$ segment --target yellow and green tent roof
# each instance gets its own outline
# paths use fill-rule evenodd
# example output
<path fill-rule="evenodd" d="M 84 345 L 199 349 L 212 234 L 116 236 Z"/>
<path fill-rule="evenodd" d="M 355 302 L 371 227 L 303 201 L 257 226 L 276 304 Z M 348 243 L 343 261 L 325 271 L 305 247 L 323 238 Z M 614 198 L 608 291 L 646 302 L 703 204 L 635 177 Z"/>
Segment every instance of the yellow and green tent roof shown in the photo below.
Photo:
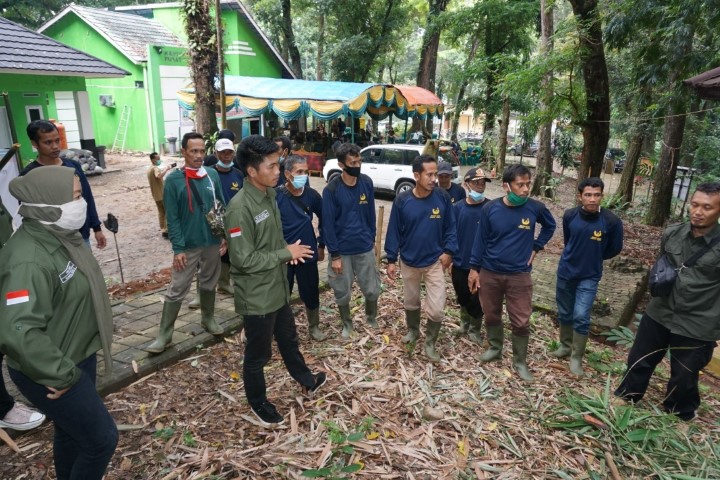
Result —
<path fill-rule="evenodd" d="M 382 120 L 391 114 L 401 119 L 416 117 L 424 119 L 429 115 L 441 117 L 444 107 L 442 101 L 432 92 L 416 86 L 399 86 L 387 84 L 304 80 L 238 76 L 225 76 L 225 109 L 241 108 L 251 116 L 255 116 L 272 111 L 285 120 L 292 120 L 309 114 L 321 120 L 331 120 L 340 116 L 348 116 L 359 117 L 366 113 L 376 120 Z M 195 102 L 194 88 L 187 88 L 178 92 L 178 101 L 185 110 L 193 110 Z"/>

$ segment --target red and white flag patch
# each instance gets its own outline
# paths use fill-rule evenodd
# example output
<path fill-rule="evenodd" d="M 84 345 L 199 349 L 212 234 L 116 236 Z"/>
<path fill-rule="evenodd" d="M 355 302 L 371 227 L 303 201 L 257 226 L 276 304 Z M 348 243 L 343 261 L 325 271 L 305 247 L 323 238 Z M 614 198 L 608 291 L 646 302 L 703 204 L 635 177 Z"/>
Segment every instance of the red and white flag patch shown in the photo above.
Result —
<path fill-rule="evenodd" d="M 241 227 L 236 227 L 229 229 L 230 238 L 233 238 L 238 237 L 242 235 L 242 232 Z"/>
<path fill-rule="evenodd" d="M 29 302 L 30 298 L 29 294 L 29 290 L 17 290 L 19 291 L 8 292 L 6 295 L 6 306 L 14 305 Z"/>

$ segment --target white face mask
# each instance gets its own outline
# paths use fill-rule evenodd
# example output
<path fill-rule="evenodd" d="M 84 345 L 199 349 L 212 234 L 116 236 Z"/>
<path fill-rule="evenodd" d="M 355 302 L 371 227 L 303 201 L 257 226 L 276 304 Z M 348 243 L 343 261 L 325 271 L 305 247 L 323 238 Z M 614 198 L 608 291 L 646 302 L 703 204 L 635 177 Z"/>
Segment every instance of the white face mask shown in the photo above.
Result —
<path fill-rule="evenodd" d="M 87 215 L 87 204 L 84 198 L 82 198 L 60 205 L 37 204 L 31 203 L 23 203 L 23 205 L 34 207 L 39 207 L 43 208 L 50 207 L 61 209 L 61 216 L 57 221 L 53 222 L 39 220 L 40 223 L 48 225 L 54 225 L 67 230 L 79 230 L 85 223 Z"/>

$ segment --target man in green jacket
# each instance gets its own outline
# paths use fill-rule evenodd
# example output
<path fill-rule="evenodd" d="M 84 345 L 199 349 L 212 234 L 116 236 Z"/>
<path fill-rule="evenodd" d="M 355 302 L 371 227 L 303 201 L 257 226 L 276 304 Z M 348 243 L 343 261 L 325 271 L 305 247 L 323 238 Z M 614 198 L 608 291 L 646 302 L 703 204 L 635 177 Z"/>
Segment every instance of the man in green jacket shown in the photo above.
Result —
<path fill-rule="evenodd" d="M 158 336 L 145 350 L 151 353 L 162 353 L 171 341 L 176 320 L 183 300 L 190 288 L 195 273 L 198 269 L 198 295 L 200 303 L 202 325 L 212 335 L 222 335 L 224 331 L 214 318 L 216 287 L 221 270 L 220 257 L 226 252 L 226 240 L 213 235 L 205 216 L 216 200 L 225 203 L 217 170 L 202 167 L 205 153 L 203 136 L 193 131 L 184 135 L 181 142 L 181 151 L 185 161 L 184 167 L 173 171 L 166 176 L 163 196 L 169 235 L 174 253 L 172 278 L 166 293 Z"/>
<path fill-rule="evenodd" d="M 720 336 L 720 243 L 714 241 L 720 237 L 720 182 L 699 184 L 690 201 L 690 222 L 669 226 L 664 232 L 661 241 L 660 255 L 666 254 L 673 266 L 680 269 L 669 296 L 652 297 L 640 322 L 627 362 L 627 371 L 615 392 L 616 396 L 626 401 L 637 402 L 643 398 L 655 368 L 668 355 L 670 359 L 670 378 L 662 401 L 665 411 L 674 414 L 684 421 L 689 421 L 695 418 L 700 402 L 698 383 L 700 371 L 710 362 L 717 341 Z M 693 266 L 684 267 L 684 263 L 695 254 L 705 251 Z"/>
<path fill-rule="evenodd" d="M 231 274 L 235 287 L 235 311 L 244 316 L 246 339 L 243 372 L 245 392 L 252 410 L 264 426 L 279 425 L 285 420 L 267 398 L 264 368 L 271 358 L 271 344 L 274 337 L 289 373 L 302 386 L 303 394 L 313 393 L 327 381 L 325 373 L 312 374 L 299 350 L 295 321 L 289 303 L 289 289 L 286 263 L 302 262 L 313 257 L 313 250 L 307 245 L 301 245 L 299 240 L 289 246 L 284 240 L 280 215 L 275 198 L 279 172 L 279 158 L 278 147 L 274 142 L 259 135 L 254 135 L 244 139 L 238 147 L 237 156 L 241 169 L 245 175 L 244 187 L 231 201 L 226 213 L 225 222 L 231 265 Z"/>
<path fill-rule="evenodd" d="M 2 362 L 4 355 L 0 352 L 0 428 L 8 428 L 16 430 L 28 430 L 38 427 L 44 420 L 46 416 L 39 412 L 28 407 L 20 402 L 16 402 L 6 389 L 2 372 Z M 13 232 L 12 223 L 12 218 L 0 199 L 0 250 L 11 236 Z"/>

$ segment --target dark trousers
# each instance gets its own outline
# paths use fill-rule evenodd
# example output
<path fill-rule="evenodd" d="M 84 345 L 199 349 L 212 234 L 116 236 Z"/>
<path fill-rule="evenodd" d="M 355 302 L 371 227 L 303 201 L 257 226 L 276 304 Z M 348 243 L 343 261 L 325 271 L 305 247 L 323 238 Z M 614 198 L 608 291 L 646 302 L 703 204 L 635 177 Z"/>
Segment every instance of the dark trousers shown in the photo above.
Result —
<path fill-rule="evenodd" d="M 49 391 L 45 386 L 36 383 L 17 370 L 9 369 L 10 376 L 22 394 L 50 419 L 54 421 L 54 461 L 58 480 L 101 480 L 114 452 L 118 441 L 118 432 L 114 421 L 107 410 L 95 387 L 96 371 L 96 356 L 94 354 L 76 365 L 83 372 L 80 381 L 58 399 L 54 400 L 46 398 Z"/>
<path fill-rule="evenodd" d="M 456 293 L 458 304 L 466 309 L 466 310 L 473 318 L 480 319 L 483 315 L 483 311 L 480 302 L 479 295 L 476 291 L 475 295 L 471 292 L 468 285 L 469 270 L 461 269 L 453 266 L 451 276 L 454 289 Z"/>
<path fill-rule="evenodd" d="M 310 310 L 316 310 L 319 306 L 319 280 L 318 265 L 315 261 L 306 263 L 300 263 L 296 265 L 288 265 L 287 269 L 287 273 L 289 285 L 289 290 L 292 294 L 295 279 L 297 280 L 300 297 L 306 307 Z"/>
<path fill-rule="evenodd" d="M 674 334 L 668 329 L 645 314 L 642 318 L 632 347 L 628 357 L 627 373 L 614 394 L 628 400 L 636 402 L 643 398 L 654 370 L 669 350 L 670 356 L 671 372 L 663 405 L 667 412 L 674 413 L 683 420 L 691 420 L 700 404 L 698 385 L 699 373 L 711 360 L 715 342 L 694 339 Z"/>
<path fill-rule="evenodd" d="M 14 406 L 14 399 L 10 395 L 7 390 L 5 386 L 2 370 L 2 363 L 4 355 L 0 352 L 0 419 L 4 418 Z"/>
<path fill-rule="evenodd" d="M 246 340 L 243 370 L 244 386 L 248 402 L 252 407 L 267 401 L 264 368 L 271 358 L 272 352 L 272 341 L 274 337 L 286 368 L 292 377 L 302 385 L 308 387 L 313 387 L 315 383 L 314 377 L 307 366 L 299 348 L 295 322 L 290 306 L 286 304 L 277 311 L 264 315 L 244 315 Z"/>

